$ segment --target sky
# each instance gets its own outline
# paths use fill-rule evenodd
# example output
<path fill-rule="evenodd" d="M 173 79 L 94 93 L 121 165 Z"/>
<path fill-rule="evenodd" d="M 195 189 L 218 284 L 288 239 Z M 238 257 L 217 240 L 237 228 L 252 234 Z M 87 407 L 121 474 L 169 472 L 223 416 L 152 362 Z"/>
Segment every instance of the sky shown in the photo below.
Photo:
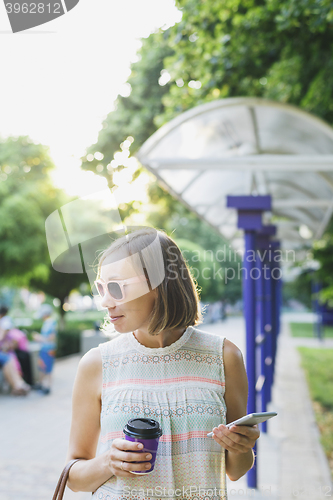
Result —
<path fill-rule="evenodd" d="M 103 120 L 112 109 L 116 96 L 124 90 L 124 85 L 130 73 L 130 64 L 135 61 L 136 53 L 140 45 L 140 38 L 146 37 L 159 27 L 165 28 L 180 20 L 181 14 L 176 8 L 173 0 L 80 0 L 77 6 L 66 14 L 44 25 L 18 33 L 12 33 L 3 2 L 0 2 L 0 47 L 1 59 L 0 98 L 0 136 L 4 138 L 9 136 L 28 135 L 35 141 L 49 146 L 51 155 L 57 167 L 54 177 L 57 184 L 72 194 L 83 194 L 99 183 L 79 170 L 80 157 L 84 155 L 85 149 L 96 142 Z"/>

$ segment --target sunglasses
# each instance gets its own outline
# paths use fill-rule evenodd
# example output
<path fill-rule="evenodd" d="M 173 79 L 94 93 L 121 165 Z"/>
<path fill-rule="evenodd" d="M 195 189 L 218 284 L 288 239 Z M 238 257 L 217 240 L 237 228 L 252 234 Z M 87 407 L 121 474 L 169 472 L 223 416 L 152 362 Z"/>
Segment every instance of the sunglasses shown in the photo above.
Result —
<path fill-rule="evenodd" d="M 96 280 L 94 283 L 99 294 L 103 298 L 105 295 L 106 291 L 108 291 L 112 298 L 117 301 L 125 300 L 125 291 L 124 286 L 134 283 L 138 283 L 146 280 L 146 275 L 141 275 L 139 276 L 119 281 L 111 280 L 106 283 L 100 279 Z"/>

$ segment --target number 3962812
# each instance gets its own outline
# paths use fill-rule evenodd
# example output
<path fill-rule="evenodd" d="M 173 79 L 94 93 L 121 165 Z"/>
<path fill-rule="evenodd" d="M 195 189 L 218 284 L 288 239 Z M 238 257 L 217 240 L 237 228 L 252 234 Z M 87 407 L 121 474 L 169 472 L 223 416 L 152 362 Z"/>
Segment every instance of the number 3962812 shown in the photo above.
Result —
<path fill-rule="evenodd" d="M 61 3 L 50 3 L 46 4 L 42 3 L 21 3 L 23 4 L 17 3 L 6 3 L 5 6 L 8 14 L 15 13 L 40 14 L 44 13 L 53 14 L 61 14 Z"/>

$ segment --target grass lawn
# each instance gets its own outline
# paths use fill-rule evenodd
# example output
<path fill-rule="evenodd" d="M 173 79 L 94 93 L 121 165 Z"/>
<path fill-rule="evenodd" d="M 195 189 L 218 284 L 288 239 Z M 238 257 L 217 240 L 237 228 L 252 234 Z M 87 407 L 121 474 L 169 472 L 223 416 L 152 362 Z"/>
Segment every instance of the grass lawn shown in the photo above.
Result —
<path fill-rule="evenodd" d="M 315 337 L 316 334 L 314 332 L 314 327 L 313 323 L 297 323 L 291 322 L 289 324 L 292 336 L 297 337 Z M 329 338 L 333 338 L 333 326 L 324 326 L 323 329 L 323 337 Z"/>
<path fill-rule="evenodd" d="M 330 466 L 332 478 L 333 480 L 333 349 L 314 349 L 303 347 L 298 348 L 301 355 L 302 365 L 305 371 L 316 419 L 321 435 L 321 441 Z"/>

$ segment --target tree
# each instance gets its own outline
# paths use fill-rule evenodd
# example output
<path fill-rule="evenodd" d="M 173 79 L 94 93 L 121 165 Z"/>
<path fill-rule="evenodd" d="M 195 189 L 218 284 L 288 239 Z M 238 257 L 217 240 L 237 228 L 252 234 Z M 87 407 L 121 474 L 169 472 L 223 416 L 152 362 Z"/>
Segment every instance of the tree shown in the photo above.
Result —
<path fill-rule="evenodd" d="M 328 0 L 228 0 L 222 3 L 211 0 L 203 2 L 195 0 L 178 0 L 177 5 L 183 13 L 182 20 L 170 29 L 170 46 L 175 53 L 164 60 L 165 68 L 170 75 L 170 90 L 163 98 L 165 111 L 159 122 L 164 123 L 180 113 L 196 105 L 219 98 L 238 96 L 256 96 L 294 104 L 333 123 L 333 85 L 333 64 L 331 55 L 333 43 L 333 6 Z"/>
<path fill-rule="evenodd" d="M 49 155 L 48 148 L 40 144 L 35 144 L 27 136 L 5 138 L 0 140 L 0 180 L 0 270 L 2 283 L 10 284 L 14 286 L 26 286 L 59 298 L 62 305 L 66 296 L 83 282 L 87 282 L 87 275 L 69 274 L 65 275 L 56 271 L 52 268 L 45 235 L 45 220 L 51 213 L 70 201 L 69 197 L 53 186 L 49 173 L 55 167 Z M 62 308 L 60 314 L 65 314 Z"/>
<path fill-rule="evenodd" d="M 30 288 L 38 291 L 42 291 L 47 294 L 60 300 L 59 310 L 60 314 L 60 329 L 64 329 L 65 325 L 65 311 L 63 307 L 66 299 L 72 290 L 79 288 L 82 283 L 88 283 L 86 274 L 62 273 L 55 271 L 51 265 L 48 267 L 47 278 L 45 279 L 39 278 L 32 278 L 29 284 Z"/>
<path fill-rule="evenodd" d="M 27 285 L 31 277 L 47 277 L 47 263 L 45 259 L 45 251 L 46 247 L 44 223 L 46 218 L 56 207 L 61 193 L 52 184 L 48 176 L 49 171 L 53 168 L 53 164 L 49 156 L 47 148 L 39 144 L 35 144 L 27 137 L 10 138 L 6 139 L 0 139 L 0 165 L 1 169 L 0 198 L 0 270 L 2 278 L 19 285 Z"/>

